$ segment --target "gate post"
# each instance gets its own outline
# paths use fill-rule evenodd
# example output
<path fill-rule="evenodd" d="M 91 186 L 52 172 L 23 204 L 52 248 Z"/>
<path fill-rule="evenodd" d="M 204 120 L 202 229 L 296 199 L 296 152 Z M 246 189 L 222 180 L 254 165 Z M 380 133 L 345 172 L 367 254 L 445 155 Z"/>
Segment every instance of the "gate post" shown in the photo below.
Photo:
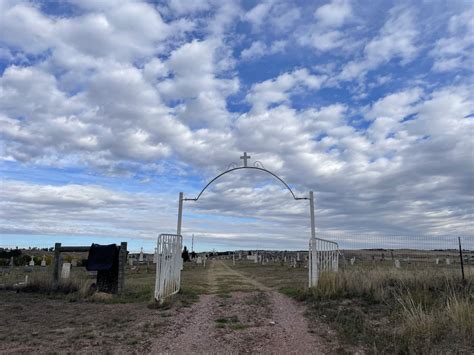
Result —
<path fill-rule="evenodd" d="M 177 231 L 176 235 L 181 235 L 182 214 L 183 206 L 183 192 L 180 192 L 179 195 L 179 201 L 178 214 Z"/>
<path fill-rule="evenodd" d="M 308 267 L 309 271 L 309 287 L 316 287 L 318 280 L 318 272 L 317 267 L 318 269 L 317 258 L 317 248 L 316 244 L 317 242 L 315 232 L 315 224 L 314 201 L 314 195 L 312 190 L 309 194 L 310 206 L 310 210 L 311 232 L 311 238 L 309 244 L 309 263 Z"/>
<path fill-rule="evenodd" d="M 61 247 L 61 243 L 55 243 L 54 255 L 53 268 L 53 281 L 52 285 L 54 290 L 58 289 L 59 285 L 59 277 L 60 259 Z"/>

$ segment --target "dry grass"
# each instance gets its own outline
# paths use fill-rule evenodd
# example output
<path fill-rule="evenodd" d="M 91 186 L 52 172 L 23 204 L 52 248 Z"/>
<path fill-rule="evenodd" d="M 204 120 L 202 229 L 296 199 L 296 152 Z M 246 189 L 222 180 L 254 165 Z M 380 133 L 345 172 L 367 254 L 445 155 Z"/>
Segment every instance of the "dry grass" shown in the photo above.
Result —
<path fill-rule="evenodd" d="M 467 338 L 474 339 L 474 304 L 472 300 L 472 293 L 470 298 L 467 296 L 463 297 L 455 293 L 454 293 L 447 299 L 446 311 L 448 318 L 452 321 L 454 326 L 461 334 Z"/>
<path fill-rule="evenodd" d="M 458 270 L 448 269 L 418 269 L 404 270 L 383 267 L 371 268 L 359 267 L 335 273 L 321 275 L 318 287 L 307 294 L 307 300 L 312 304 L 316 314 L 324 314 L 333 326 L 340 329 L 340 333 L 350 343 L 362 345 L 376 352 L 396 352 L 421 353 L 444 352 L 454 348 L 460 352 L 472 350 L 473 344 L 474 305 L 471 296 L 474 289 L 474 277 L 470 272 L 466 285 L 462 283 Z M 335 308 L 337 312 L 332 312 L 329 307 Z M 343 316 L 340 312 L 349 312 Z"/>

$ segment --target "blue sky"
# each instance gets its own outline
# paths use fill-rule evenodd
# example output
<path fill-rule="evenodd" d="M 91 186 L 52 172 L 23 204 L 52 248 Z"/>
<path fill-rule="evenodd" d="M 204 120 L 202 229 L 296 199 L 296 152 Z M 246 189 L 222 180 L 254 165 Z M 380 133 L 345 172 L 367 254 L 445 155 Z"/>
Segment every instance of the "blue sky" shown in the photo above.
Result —
<path fill-rule="evenodd" d="M 58 240 L 78 244 L 127 240 L 134 249 L 152 248 L 158 234 L 175 232 L 178 194 L 182 190 L 188 198 L 195 196 L 212 177 L 238 161 L 243 150 L 287 181 L 300 195 L 315 191 L 317 232 L 348 246 L 387 244 L 394 240 L 390 235 L 425 236 L 433 245 L 446 243 L 441 236 L 463 235 L 473 242 L 473 137 L 472 52 L 474 44 L 473 6 L 471 1 L 386 1 L 374 2 L 341 0 L 327 1 L 155 1 L 20 1 L 0 0 L 0 97 L 1 245 L 49 245 Z M 258 248 L 305 249 L 309 235 L 308 202 L 292 201 L 284 187 L 262 175 L 238 171 L 217 181 L 198 203 L 185 203 L 183 234 L 187 241 L 195 233 L 197 249 Z"/>

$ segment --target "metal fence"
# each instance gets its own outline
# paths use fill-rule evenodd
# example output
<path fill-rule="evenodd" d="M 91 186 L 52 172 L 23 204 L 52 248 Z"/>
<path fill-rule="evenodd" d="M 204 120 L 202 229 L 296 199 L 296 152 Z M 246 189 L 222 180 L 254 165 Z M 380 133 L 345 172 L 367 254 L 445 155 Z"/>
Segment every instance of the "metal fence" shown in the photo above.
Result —
<path fill-rule="evenodd" d="M 156 300 L 161 303 L 166 298 L 178 292 L 180 288 L 180 282 L 182 263 L 181 251 L 182 251 L 182 235 L 166 234 L 162 234 L 158 237 L 156 256 L 156 272 L 155 295 Z"/>

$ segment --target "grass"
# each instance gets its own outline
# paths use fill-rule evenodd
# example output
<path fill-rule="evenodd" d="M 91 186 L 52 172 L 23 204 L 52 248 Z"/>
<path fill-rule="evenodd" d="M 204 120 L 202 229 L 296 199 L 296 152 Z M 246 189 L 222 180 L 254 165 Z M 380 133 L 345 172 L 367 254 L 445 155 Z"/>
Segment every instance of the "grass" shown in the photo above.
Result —
<path fill-rule="evenodd" d="M 359 257 L 358 265 L 341 267 L 339 273 L 327 273 L 320 276 L 318 287 L 310 290 L 307 286 L 308 270 L 282 266 L 277 263 L 257 266 L 252 263 L 238 263 L 235 268 L 269 287 L 277 288 L 283 293 L 299 301 L 306 303 L 312 331 L 321 333 L 320 322 L 326 323 L 337 332 L 342 349 L 362 349 L 369 353 L 443 353 L 447 352 L 472 353 L 474 346 L 474 269 L 472 265 L 466 267 L 466 285 L 461 282 L 459 269 L 455 266 L 436 265 L 430 262 L 417 262 L 405 263 L 401 269 L 394 268 L 391 261 L 373 263 L 369 256 L 361 262 Z"/>
<path fill-rule="evenodd" d="M 305 299 L 311 306 L 312 314 L 324 319 L 339 332 L 343 340 L 350 344 L 361 345 L 375 352 L 427 353 L 452 350 L 453 344 L 458 350 L 469 349 L 474 345 L 472 334 L 473 324 L 473 301 L 471 297 L 474 287 L 474 278 L 470 277 L 467 284 L 463 286 L 459 276 L 451 270 L 398 270 L 383 268 L 344 270 L 337 274 L 322 274 L 316 289 L 307 292 Z"/>
<path fill-rule="evenodd" d="M 218 328 L 228 328 L 234 330 L 243 330 L 247 328 L 248 328 L 248 326 L 244 324 L 241 323 L 238 317 L 239 316 L 234 315 L 233 316 L 225 317 L 220 317 L 215 320 L 217 329 Z"/>

